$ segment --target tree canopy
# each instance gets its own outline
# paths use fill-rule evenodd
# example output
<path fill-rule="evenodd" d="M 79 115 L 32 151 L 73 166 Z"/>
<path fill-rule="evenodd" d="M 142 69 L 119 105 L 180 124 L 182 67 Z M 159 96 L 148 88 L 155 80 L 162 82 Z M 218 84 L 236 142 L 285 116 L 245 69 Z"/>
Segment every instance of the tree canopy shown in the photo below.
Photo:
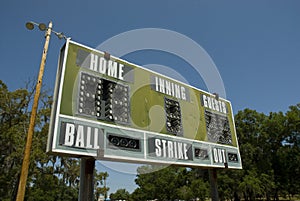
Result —
<path fill-rule="evenodd" d="M 51 109 L 52 101 L 52 97 L 43 91 L 40 98 L 32 144 L 29 170 L 25 198 L 25 200 L 44 201 L 69 200 L 78 200 L 80 166 L 78 158 L 72 158 L 46 155 L 46 148 Z M 15 200 L 18 186 L 25 145 L 26 136 L 30 118 L 30 106 L 33 99 L 34 87 L 27 83 L 24 89 L 18 89 L 14 91 L 9 91 L 7 86 L 0 79 L 0 200 L 4 201 Z M 108 178 L 108 173 L 103 177 L 95 179 L 99 184 L 95 190 L 101 189 L 101 182 Z M 106 186 L 106 191 L 102 189 L 99 193 L 106 193 L 108 188 Z M 94 175 L 104 174 L 100 172 Z"/>

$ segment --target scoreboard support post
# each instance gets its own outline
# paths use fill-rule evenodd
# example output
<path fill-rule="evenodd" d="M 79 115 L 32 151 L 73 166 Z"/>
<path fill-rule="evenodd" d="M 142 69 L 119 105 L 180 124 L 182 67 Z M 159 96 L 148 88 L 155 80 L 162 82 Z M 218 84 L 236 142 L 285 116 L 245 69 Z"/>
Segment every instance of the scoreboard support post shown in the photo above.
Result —
<path fill-rule="evenodd" d="M 79 201 L 94 201 L 94 175 L 95 163 L 95 159 L 91 157 L 87 158 L 81 158 L 80 175 L 80 186 L 79 197 Z"/>
<path fill-rule="evenodd" d="M 215 169 L 209 169 L 208 172 L 209 172 L 210 188 L 210 192 L 212 201 L 219 201 L 218 191 L 217 182 L 217 170 Z"/>
<path fill-rule="evenodd" d="M 210 192 L 212 201 L 219 201 L 218 191 L 217 182 L 217 169 L 210 169 L 208 170 L 209 172 L 210 188 Z M 215 94 L 217 100 L 219 100 L 219 95 L 218 93 L 214 93 L 214 96 Z"/>

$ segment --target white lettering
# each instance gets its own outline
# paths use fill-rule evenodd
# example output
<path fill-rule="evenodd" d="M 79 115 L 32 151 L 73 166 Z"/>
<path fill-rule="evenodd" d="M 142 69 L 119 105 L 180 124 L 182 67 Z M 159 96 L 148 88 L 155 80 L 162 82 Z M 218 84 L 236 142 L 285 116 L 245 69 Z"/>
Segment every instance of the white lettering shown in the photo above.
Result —
<path fill-rule="evenodd" d="M 215 99 L 210 98 L 212 99 L 210 99 L 211 103 L 211 108 L 216 111 L 215 106 Z"/>
<path fill-rule="evenodd" d="M 171 86 L 172 96 L 175 96 L 174 83 L 171 83 Z"/>
<path fill-rule="evenodd" d="M 222 150 L 220 149 L 218 149 L 218 158 L 220 163 L 224 162 L 223 161 L 222 154 Z"/>
<path fill-rule="evenodd" d="M 218 102 L 215 98 L 215 104 L 214 102 L 216 111 L 221 112 L 219 106 L 219 100 Z"/>
<path fill-rule="evenodd" d="M 214 162 L 217 163 L 219 162 L 218 157 L 218 153 L 216 148 L 213 149 L 214 155 L 213 153 L 214 157 Z"/>
<path fill-rule="evenodd" d="M 177 159 L 190 160 L 189 155 L 189 144 L 181 142 L 177 142 L 169 140 L 161 139 L 155 139 L 154 143 L 155 149 L 155 156 L 160 157 L 173 159 Z"/>
<path fill-rule="evenodd" d="M 107 63 L 105 58 L 101 57 L 100 58 L 99 72 L 103 74 L 106 74 L 106 63 Z"/>
<path fill-rule="evenodd" d="M 224 113 L 227 113 L 226 106 L 225 102 L 222 102 L 222 108 L 224 109 L 222 109 Z"/>
<path fill-rule="evenodd" d="M 64 132 L 64 138 L 63 145 L 68 146 L 72 146 L 81 148 L 94 149 L 99 149 L 100 145 L 99 144 L 99 132 L 98 128 L 93 128 L 88 126 L 72 124 L 73 123 L 66 123 L 66 126 Z"/>
<path fill-rule="evenodd" d="M 158 91 L 159 91 L 158 77 L 155 77 L 155 90 Z"/>
<path fill-rule="evenodd" d="M 163 148 L 163 157 L 166 157 L 167 155 L 166 144 L 166 140 L 161 140 L 163 146 L 162 150 Z"/>
<path fill-rule="evenodd" d="M 160 78 L 159 79 L 159 83 L 160 89 L 159 90 L 161 93 L 165 93 L 164 80 Z"/>
<path fill-rule="evenodd" d="M 161 157 L 161 153 L 162 155 L 161 150 L 160 144 L 161 146 L 161 141 L 159 139 L 155 139 L 155 146 L 156 146 L 155 150 L 156 156 Z"/>
<path fill-rule="evenodd" d="M 227 114 L 226 103 L 224 101 L 218 100 L 213 97 L 210 97 L 203 94 L 202 97 L 203 106 L 210 109 L 214 110 L 218 112 L 223 112 L 221 113 Z"/>
<path fill-rule="evenodd" d="M 84 148 L 84 127 L 81 125 L 79 125 L 77 129 L 77 134 L 76 139 L 75 146 L 78 147 Z"/>
<path fill-rule="evenodd" d="M 204 107 L 208 107 L 207 99 L 206 95 L 202 95 L 203 101 L 203 103 Z"/>
<path fill-rule="evenodd" d="M 185 87 L 178 84 L 176 84 L 168 80 L 155 76 L 154 77 L 155 86 L 154 89 L 155 91 L 166 94 L 173 97 L 187 101 L 188 101 L 187 91 Z"/>
<path fill-rule="evenodd" d="M 175 85 L 175 97 L 180 99 L 181 98 L 180 95 L 180 86 L 179 85 Z"/>
<path fill-rule="evenodd" d="M 211 100 L 211 98 L 209 97 L 207 97 L 208 105 L 209 108 L 212 109 Z"/>
<path fill-rule="evenodd" d="M 184 150 L 183 148 L 184 154 L 184 159 L 188 160 L 186 159 L 188 159 L 187 150 L 188 152 L 187 146 L 188 145 L 184 143 Z"/>
<path fill-rule="evenodd" d="M 91 141 L 91 127 L 87 127 L 87 137 L 86 144 L 86 148 L 92 148 Z"/>
<path fill-rule="evenodd" d="M 171 83 L 168 81 L 165 82 L 166 86 L 166 93 L 167 95 L 171 95 Z"/>
<path fill-rule="evenodd" d="M 98 56 L 93 54 L 91 54 L 90 67 L 91 70 L 96 71 L 97 71 L 98 63 Z"/>
<path fill-rule="evenodd" d="M 65 134 L 64 145 L 68 146 L 72 146 L 74 142 L 75 126 L 73 124 L 67 123 L 66 126 Z"/>
<path fill-rule="evenodd" d="M 222 156 L 225 164 L 227 162 L 225 154 L 225 150 L 223 148 L 222 151 Z"/>
<path fill-rule="evenodd" d="M 125 79 L 123 77 L 124 70 L 123 69 L 124 65 L 123 64 L 119 64 L 119 73 L 118 78 L 121 80 Z"/>
<path fill-rule="evenodd" d="M 177 149 L 176 142 L 174 142 L 174 147 L 173 145 L 174 149 L 174 154 L 175 152 L 174 156 L 177 160 L 178 156 L 177 153 Z"/>
<path fill-rule="evenodd" d="M 117 71 L 118 63 L 114 62 L 110 60 L 108 62 L 108 72 L 107 74 L 112 77 L 117 78 Z"/>
<path fill-rule="evenodd" d="M 217 163 L 226 163 L 227 159 L 226 161 L 226 154 L 225 149 L 213 148 L 213 154 L 214 162 Z"/>
<path fill-rule="evenodd" d="M 99 149 L 100 148 L 98 142 L 98 130 L 99 129 L 95 128 L 94 133 L 94 149 Z"/>
<path fill-rule="evenodd" d="M 181 94 L 182 100 L 186 100 L 186 97 L 185 88 L 181 86 Z"/>
<path fill-rule="evenodd" d="M 123 80 L 124 69 L 124 65 L 119 63 L 115 61 L 110 60 L 106 60 L 105 58 L 92 53 L 91 53 L 89 69 L 100 73 L 103 74 L 105 74 L 109 76 Z"/>
<path fill-rule="evenodd" d="M 183 156 L 182 143 L 178 142 L 178 157 L 179 159 L 183 159 L 184 157 Z"/>
<path fill-rule="evenodd" d="M 173 143 L 172 141 L 168 141 L 168 156 L 169 158 L 173 158 L 174 156 Z"/>

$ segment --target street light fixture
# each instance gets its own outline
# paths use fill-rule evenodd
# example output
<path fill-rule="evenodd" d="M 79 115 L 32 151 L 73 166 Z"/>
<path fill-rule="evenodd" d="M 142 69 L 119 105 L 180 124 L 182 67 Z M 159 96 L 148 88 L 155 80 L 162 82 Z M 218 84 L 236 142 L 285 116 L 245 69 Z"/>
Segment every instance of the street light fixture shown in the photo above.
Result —
<path fill-rule="evenodd" d="M 38 28 L 42 31 L 46 31 L 47 27 L 46 24 L 42 23 L 38 23 L 31 21 L 26 23 L 26 28 L 30 30 L 33 30 L 34 28 L 34 26 L 38 26 Z M 63 32 L 57 32 L 53 30 L 52 29 L 51 27 L 51 32 L 55 34 L 59 39 L 63 39 L 67 40 L 67 38 L 64 34 Z M 48 27 L 49 29 L 49 24 Z"/>
<path fill-rule="evenodd" d="M 52 22 L 50 21 L 48 25 L 48 28 L 44 23 L 28 22 L 26 24 L 26 28 L 30 30 L 34 30 L 34 26 L 38 26 L 41 31 L 45 31 L 45 42 L 41 60 L 39 73 L 37 82 L 36 86 L 36 90 L 32 107 L 32 109 L 29 126 L 27 136 L 26 144 L 24 154 L 20 178 L 19 183 L 17 196 L 16 201 L 23 201 L 24 199 L 27 179 L 28 175 L 28 171 L 30 160 L 30 152 L 32 143 L 32 139 L 34 130 L 36 116 L 41 87 L 42 85 L 42 78 L 44 73 L 44 69 L 46 60 L 50 38 L 50 36 L 52 32 L 60 39 L 64 38 L 65 39 L 69 39 L 62 33 L 60 33 L 52 30 Z"/>

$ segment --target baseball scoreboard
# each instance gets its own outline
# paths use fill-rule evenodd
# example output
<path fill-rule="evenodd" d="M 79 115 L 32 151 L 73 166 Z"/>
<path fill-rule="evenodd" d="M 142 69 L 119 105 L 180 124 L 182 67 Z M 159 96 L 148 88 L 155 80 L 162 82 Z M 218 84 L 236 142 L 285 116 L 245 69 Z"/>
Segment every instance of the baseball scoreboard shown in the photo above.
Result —
<path fill-rule="evenodd" d="M 68 39 L 61 51 L 59 62 L 49 133 L 47 151 L 54 154 L 78 157 L 94 157 L 98 159 L 139 163 L 153 163 L 192 166 L 241 169 L 242 167 L 231 104 L 229 101 L 176 80 L 113 56 L 77 43 Z"/>

